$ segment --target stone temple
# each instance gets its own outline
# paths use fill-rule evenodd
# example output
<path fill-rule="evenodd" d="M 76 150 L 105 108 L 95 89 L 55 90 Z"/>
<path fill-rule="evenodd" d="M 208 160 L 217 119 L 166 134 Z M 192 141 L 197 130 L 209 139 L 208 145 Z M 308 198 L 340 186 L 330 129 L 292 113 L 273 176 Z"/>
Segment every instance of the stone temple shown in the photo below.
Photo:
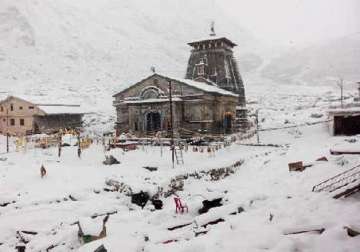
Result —
<path fill-rule="evenodd" d="M 139 137 L 151 136 L 159 132 L 164 136 L 169 136 L 172 125 L 175 132 L 179 137 L 189 137 L 203 135 L 219 135 L 230 134 L 238 131 L 246 125 L 245 94 L 243 84 L 232 49 L 237 45 L 225 37 L 218 37 L 213 33 L 207 38 L 189 43 L 192 49 L 184 79 L 172 77 L 162 74 L 155 73 L 114 95 L 114 103 L 117 113 L 116 129 L 117 133 L 130 132 Z M 172 108 L 173 120 L 171 124 L 170 107 Z M 170 89 L 172 96 L 172 101 L 170 105 Z"/>

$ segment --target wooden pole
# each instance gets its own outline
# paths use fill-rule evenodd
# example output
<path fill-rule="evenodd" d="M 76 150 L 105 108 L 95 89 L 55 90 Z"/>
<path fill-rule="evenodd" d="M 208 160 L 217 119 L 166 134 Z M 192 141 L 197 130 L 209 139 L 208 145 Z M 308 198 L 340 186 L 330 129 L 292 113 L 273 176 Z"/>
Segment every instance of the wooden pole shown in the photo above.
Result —
<path fill-rule="evenodd" d="M 169 81 L 169 94 L 170 112 L 170 118 L 171 136 L 171 140 L 170 144 L 172 153 L 172 166 L 174 169 L 174 153 L 175 149 L 174 142 L 174 133 L 173 116 L 172 99 L 172 88 L 171 81 Z"/>
<path fill-rule="evenodd" d="M 81 151 L 80 140 L 81 142 L 80 133 L 80 129 L 77 136 L 78 140 L 78 157 L 81 158 Z"/>
<path fill-rule="evenodd" d="M 6 140 L 7 142 L 6 141 L 7 149 L 7 153 L 9 153 L 9 133 L 7 133 L 6 136 Z"/>

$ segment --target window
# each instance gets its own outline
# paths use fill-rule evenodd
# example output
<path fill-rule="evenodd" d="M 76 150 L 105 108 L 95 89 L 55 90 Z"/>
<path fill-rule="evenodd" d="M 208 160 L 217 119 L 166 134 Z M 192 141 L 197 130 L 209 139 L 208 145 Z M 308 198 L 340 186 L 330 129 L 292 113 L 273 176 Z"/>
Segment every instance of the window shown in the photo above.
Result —
<path fill-rule="evenodd" d="M 148 87 L 144 89 L 141 92 L 140 97 L 143 99 L 151 99 L 158 98 L 160 95 L 159 89 L 158 89 L 155 87 Z"/>
<path fill-rule="evenodd" d="M 20 119 L 20 126 L 24 126 L 25 124 L 25 123 L 24 119 Z"/>
<path fill-rule="evenodd" d="M 34 106 L 29 106 L 30 111 L 31 110 L 34 109 Z"/>
<path fill-rule="evenodd" d="M 204 65 L 202 64 L 203 65 L 199 65 L 198 68 L 198 75 L 204 75 L 205 73 L 204 69 Z"/>
<path fill-rule="evenodd" d="M 11 126 L 15 126 L 15 119 L 10 119 L 10 124 Z"/>
<path fill-rule="evenodd" d="M 5 111 L 4 110 L 3 106 L 1 106 L 0 109 L 1 112 Z"/>
<path fill-rule="evenodd" d="M 23 110 L 23 107 L 21 106 L 20 105 L 19 110 Z"/>
<path fill-rule="evenodd" d="M 10 105 L 10 110 L 13 111 L 14 109 L 13 104 Z"/>
<path fill-rule="evenodd" d="M 153 81 L 154 85 L 157 85 L 158 83 L 158 79 L 154 79 Z"/>

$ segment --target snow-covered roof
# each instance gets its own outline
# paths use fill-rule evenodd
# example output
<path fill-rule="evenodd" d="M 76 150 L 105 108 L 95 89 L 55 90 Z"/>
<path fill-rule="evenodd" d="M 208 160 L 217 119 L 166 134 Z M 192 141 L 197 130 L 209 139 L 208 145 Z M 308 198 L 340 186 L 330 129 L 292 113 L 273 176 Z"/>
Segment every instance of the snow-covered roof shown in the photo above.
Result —
<path fill-rule="evenodd" d="M 8 96 L 8 93 L 6 92 L 0 92 L 0 102 L 4 101 Z"/>
<path fill-rule="evenodd" d="M 188 79 L 177 78 L 171 77 L 157 73 L 151 75 L 146 78 L 127 88 L 121 91 L 114 95 L 114 97 L 128 90 L 138 84 L 142 83 L 147 80 L 153 77 L 154 76 L 166 79 L 171 81 L 171 80 L 182 83 L 184 84 L 195 88 L 209 93 L 215 93 L 223 95 L 228 96 L 238 97 L 238 95 L 232 92 L 226 90 L 219 87 L 213 82 L 209 80 L 203 80 L 207 82 L 204 82 L 196 81 Z"/>
<path fill-rule="evenodd" d="M 36 106 L 47 114 L 82 114 L 86 113 L 81 107 L 80 105 L 76 104 L 54 104 L 48 97 L 44 96 L 30 96 L 22 95 L 18 96 L 12 95 L 8 95 L 7 94 L 5 98 L 3 98 L 0 93 L 0 102 L 3 102 L 9 99 L 13 98 L 22 100 L 32 104 Z"/>
<path fill-rule="evenodd" d="M 230 40 L 223 36 L 210 36 L 209 34 L 209 36 L 197 39 L 192 42 L 188 43 L 188 45 L 193 46 L 193 45 L 207 41 L 223 40 L 224 41 L 229 44 L 229 45 L 233 47 L 238 45 L 236 44 Z"/>
<path fill-rule="evenodd" d="M 80 105 L 71 105 L 53 104 L 45 104 L 43 105 L 38 105 L 38 108 L 43 111 L 47 114 L 49 115 L 54 114 L 84 114 L 84 111 L 82 110 Z"/>
<path fill-rule="evenodd" d="M 34 105 L 39 104 L 50 104 L 54 102 L 54 100 L 47 96 L 38 95 L 32 96 L 28 95 L 24 95 L 20 94 L 21 95 L 14 94 L 16 95 L 11 94 L 6 97 L 6 100 L 9 99 L 13 98 L 18 99 L 34 104 Z"/>
<path fill-rule="evenodd" d="M 84 235 L 99 236 L 103 228 L 103 220 L 100 218 L 94 218 L 96 219 L 88 218 L 82 218 L 79 220 L 79 224 Z"/>
<path fill-rule="evenodd" d="M 207 81 L 210 83 L 208 84 L 204 82 L 196 81 L 188 79 L 184 79 L 168 77 L 170 79 L 183 83 L 201 90 L 206 91 L 204 92 L 216 93 L 224 95 L 232 96 L 237 97 L 238 95 L 232 92 L 226 90 L 219 87 L 215 84 L 210 81 Z"/>
<path fill-rule="evenodd" d="M 328 112 L 331 116 L 332 113 L 333 115 L 336 114 L 360 114 L 360 107 L 352 107 L 348 108 L 341 108 L 329 109 Z"/>
<path fill-rule="evenodd" d="M 122 103 L 128 104 L 132 104 L 149 103 L 156 103 L 169 102 L 169 99 L 165 98 L 154 98 L 152 99 L 135 100 L 126 100 Z M 182 101 L 182 99 L 178 97 L 173 97 L 172 100 L 173 102 Z"/>

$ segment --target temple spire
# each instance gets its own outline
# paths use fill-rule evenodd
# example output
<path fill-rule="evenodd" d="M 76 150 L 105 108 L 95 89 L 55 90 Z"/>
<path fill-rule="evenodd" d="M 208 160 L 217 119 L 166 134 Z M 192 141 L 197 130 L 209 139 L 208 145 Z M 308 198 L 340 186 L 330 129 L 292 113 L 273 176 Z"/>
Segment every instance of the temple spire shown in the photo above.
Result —
<path fill-rule="evenodd" d="M 211 25 L 210 31 L 211 31 L 209 35 L 212 36 L 216 36 L 215 29 L 215 22 L 213 21 L 212 20 Z"/>

